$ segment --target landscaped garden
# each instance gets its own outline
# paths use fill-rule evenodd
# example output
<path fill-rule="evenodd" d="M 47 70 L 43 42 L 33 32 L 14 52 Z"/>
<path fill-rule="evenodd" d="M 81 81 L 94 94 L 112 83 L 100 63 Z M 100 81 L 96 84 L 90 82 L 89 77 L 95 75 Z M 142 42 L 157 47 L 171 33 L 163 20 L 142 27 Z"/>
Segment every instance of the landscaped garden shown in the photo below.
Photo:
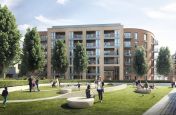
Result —
<path fill-rule="evenodd" d="M 132 114 L 136 115 L 140 115 L 143 113 L 158 101 L 172 89 L 167 87 L 161 86 L 159 86 L 155 89 L 149 94 L 143 94 L 145 95 L 139 94 L 134 92 L 135 88 L 132 86 L 128 86 L 126 89 L 108 93 L 105 93 L 104 96 L 103 103 L 99 103 L 97 95 L 95 99 L 95 103 L 92 107 L 84 109 L 72 109 L 68 107 L 66 103 L 66 99 L 57 99 L 41 101 L 32 102 L 18 103 L 8 103 L 6 108 L 0 108 L 0 114 L 3 115 L 9 115 L 13 113 L 13 115 L 20 115 L 25 114 L 36 115 L 49 115 L 47 114 L 54 115 L 59 115 L 57 114 L 64 115 L 68 115 L 72 114 L 79 115 L 89 115 L 87 114 L 95 115 L 99 114 L 104 115 L 128 115 L 128 114 L 132 115 Z M 35 94 L 40 96 L 42 97 L 44 92 L 32 92 L 32 94 L 29 92 L 25 92 L 28 94 L 23 98 L 34 98 L 35 95 Z M 16 99 L 18 95 L 17 92 L 11 92 L 9 95 L 9 99 Z M 53 89 L 48 88 L 52 91 L 45 92 L 47 96 L 54 94 Z M 13 93 L 15 94 L 10 96 L 10 94 L 14 94 Z M 38 98 L 37 95 L 35 98 Z M 46 88 L 44 87 L 42 90 Z"/>

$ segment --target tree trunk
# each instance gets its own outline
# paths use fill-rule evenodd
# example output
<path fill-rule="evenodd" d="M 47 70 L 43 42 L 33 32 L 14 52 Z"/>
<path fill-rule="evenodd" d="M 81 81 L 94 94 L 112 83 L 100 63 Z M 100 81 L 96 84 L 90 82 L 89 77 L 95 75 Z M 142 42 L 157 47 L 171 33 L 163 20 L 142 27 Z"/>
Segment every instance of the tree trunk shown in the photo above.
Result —
<path fill-rule="evenodd" d="M 3 77 L 5 80 L 6 76 L 6 73 L 4 71 L 3 73 Z"/>

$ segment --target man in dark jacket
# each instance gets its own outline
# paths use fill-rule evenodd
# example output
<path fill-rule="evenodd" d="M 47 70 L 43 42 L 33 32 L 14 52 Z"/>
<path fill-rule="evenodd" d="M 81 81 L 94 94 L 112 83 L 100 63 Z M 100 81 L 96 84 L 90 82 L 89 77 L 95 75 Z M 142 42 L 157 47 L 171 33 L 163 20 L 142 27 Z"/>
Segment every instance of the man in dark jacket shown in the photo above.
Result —
<path fill-rule="evenodd" d="M 4 87 L 6 88 L 2 91 L 3 103 L 4 108 L 6 105 L 6 104 L 8 93 L 7 87 Z"/>
<path fill-rule="evenodd" d="M 30 92 L 31 92 L 33 86 L 32 85 L 32 77 L 31 77 L 28 79 Z"/>

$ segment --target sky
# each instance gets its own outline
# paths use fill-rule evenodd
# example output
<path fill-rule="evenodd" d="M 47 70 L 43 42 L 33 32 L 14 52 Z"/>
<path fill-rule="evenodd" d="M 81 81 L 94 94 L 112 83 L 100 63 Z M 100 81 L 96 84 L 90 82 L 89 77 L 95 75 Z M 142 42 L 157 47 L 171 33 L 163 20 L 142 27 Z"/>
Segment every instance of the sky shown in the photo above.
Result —
<path fill-rule="evenodd" d="M 171 52 L 171 54 L 175 53 L 176 49 L 176 7 L 176 0 L 0 0 L 0 5 L 7 5 L 8 7 L 13 13 L 15 15 L 19 30 L 20 30 L 23 35 L 28 27 L 36 27 L 40 31 L 45 31 L 53 26 L 66 25 L 92 24 L 102 24 L 117 23 L 121 23 L 124 27 L 137 28 L 143 29 L 151 31 L 155 35 L 155 39 L 157 39 L 159 43 L 159 47 L 164 46 L 168 46 Z"/>

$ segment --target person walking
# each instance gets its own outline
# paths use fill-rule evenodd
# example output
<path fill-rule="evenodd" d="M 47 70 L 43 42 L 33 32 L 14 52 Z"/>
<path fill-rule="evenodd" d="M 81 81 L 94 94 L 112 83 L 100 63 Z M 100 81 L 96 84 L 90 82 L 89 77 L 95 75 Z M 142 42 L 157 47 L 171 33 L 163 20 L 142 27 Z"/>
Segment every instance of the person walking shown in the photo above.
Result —
<path fill-rule="evenodd" d="M 100 75 L 97 82 L 97 90 L 99 98 L 99 100 L 102 104 L 103 97 L 104 87 L 103 89 L 104 83 Z"/>
<path fill-rule="evenodd" d="M 3 106 L 5 109 L 6 105 L 8 93 L 8 90 L 6 86 L 2 92 L 3 102 Z"/>
<path fill-rule="evenodd" d="M 39 78 L 37 78 L 35 82 L 37 90 L 37 91 L 41 91 L 39 89 Z"/>
<path fill-rule="evenodd" d="M 28 80 L 29 87 L 30 93 L 32 90 L 32 86 L 33 88 L 32 83 L 32 75 Z"/>
<path fill-rule="evenodd" d="M 81 83 L 80 85 L 79 81 L 77 85 L 79 90 L 80 90 L 80 87 Z"/>

